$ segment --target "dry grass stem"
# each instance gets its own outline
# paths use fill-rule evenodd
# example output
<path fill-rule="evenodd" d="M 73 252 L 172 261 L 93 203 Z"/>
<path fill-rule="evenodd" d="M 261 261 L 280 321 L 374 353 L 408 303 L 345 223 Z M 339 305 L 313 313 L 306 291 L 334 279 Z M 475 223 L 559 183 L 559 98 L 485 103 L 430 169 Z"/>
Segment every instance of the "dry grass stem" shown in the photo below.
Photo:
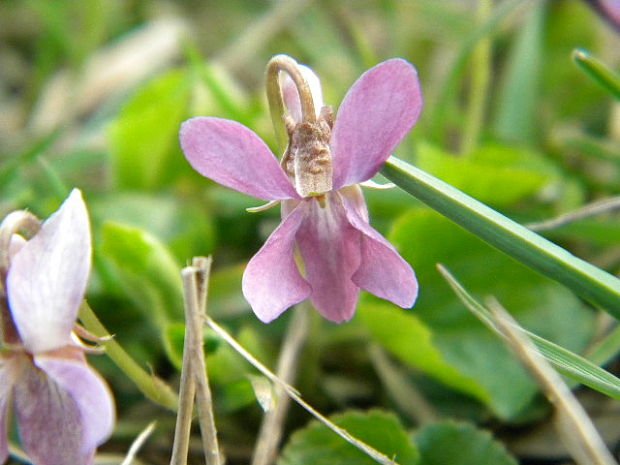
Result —
<path fill-rule="evenodd" d="M 613 197 L 593 202 L 579 209 L 564 214 L 552 219 L 534 223 L 525 225 L 531 230 L 536 231 L 545 231 L 554 229 L 585 219 L 598 215 L 615 212 L 620 210 L 620 197 Z"/>
<path fill-rule="evenodd" d="M 156 421 L 153 421 L 138 435 L 131 445 L 125 458 L 120 465 L 131 465 L 134 461 L 135 457 L 137 453 L 144 443 L 152 433 L 156 425 Z"/>
<path fill-rule="evenodd" d="M 498 328 L 502 333 L 510 346 L 525 366 L 536 379 L 547 397 L 554 406 L 556 415 L 555 422 L 561 439 L 577 463 L 581 465 L 618 465 L 615 461 L 589 417 L 559 374 L 553 369 L 537 350 L 521 328 L 495 298 L 489 298 L 486 303 L 493 315 L 494 321 Z"/>
<path fill-rule="evenodd" d="M 285 395 L 282 386 L 276 385 L 275 390 L 276 406 L 265 414 L 258 437 L 251 465 L 267 465 L 274 463 L 283 431 L 285 418 L 290 404 L 290 397 Z M 298 358 L 307 337 L 308 320 L 307 309 L 302 305 L 295 309 L 293 317 L 289 324 L 278 362 L 277 377 L 287 384 L 294 382 L 298 364 Z"/>
<path fill-rule="evenodd" d="M 206 321 L 209 326 L 224 340 L 235 350 L 260 372 L 278 386 L 299 405 L 307 411 L 322 423 L 352 445 L 360 450 L 377 462 L 384 465 L 398 465 L 396 462 L 357 438 L 353 437 L 350 433 L 336 425 L 303 400 L 299 392 L 289 384 L 281 380 L 242 346 L 225 330 L 207 315 Z"/>

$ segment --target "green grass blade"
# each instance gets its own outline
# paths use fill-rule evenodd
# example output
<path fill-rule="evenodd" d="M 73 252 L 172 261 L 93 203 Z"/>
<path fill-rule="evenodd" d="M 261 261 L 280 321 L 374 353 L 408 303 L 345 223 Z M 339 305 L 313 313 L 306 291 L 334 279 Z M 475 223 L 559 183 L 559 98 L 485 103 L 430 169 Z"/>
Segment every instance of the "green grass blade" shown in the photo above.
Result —
<path fill-rule="evenodd" d="M 616 99 L 620 99 L 620 76 L 619 76 L 611 70 L 602 62 L 587 51 L 583 49 L 575 49 L 572 56 L 577 65 L 581 68 L 595 81 L 611 93 Z"/>
<path fill-rule="evenodd" d="M 576 257 L 565 250 L 446 183 L 407 163 L 391 156 L 381 172 L 384 176 L 404 190 L 469 231 L 520 262 L 546 276 L 563 284 L 588 301 L 603 308 L 616 318 L 620 320 L 620 280 L 606 272 Z"/>
<path fill-rule="evenodd" d="M 586 359 L 560 346 L 526 330 L 524 330 L 543 356 L 562 374 L 576 381 L 613 398 L 620 399 L 620 379 Z M 447 269 L 439 265 L 439 270 L 462 303 L 488 327 L 495 332 L 501 335 L 501 331 L 494 324 L 490 311 L 476 300 L 456 279 Z"/>

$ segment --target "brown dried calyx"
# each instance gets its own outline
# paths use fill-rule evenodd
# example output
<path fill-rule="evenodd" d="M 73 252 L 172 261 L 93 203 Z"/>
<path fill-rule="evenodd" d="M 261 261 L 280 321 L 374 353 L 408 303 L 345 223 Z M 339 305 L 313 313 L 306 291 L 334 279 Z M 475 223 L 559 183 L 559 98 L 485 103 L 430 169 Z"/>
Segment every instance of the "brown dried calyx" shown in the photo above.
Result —
<path fill-rule="evenodd" d="M 301 197 L 317 196 L 332 190 L 332 159 L 330 147 L 330 141 L 334 118 L 332 108 L 325 105 L 316 121 L 303 121 L 296 124 L 290 117 L 286 117 L 286 125 L 289 138 L 289 142 L 282 161 L 283 168 L 293 181 L 297 192 Z"/>

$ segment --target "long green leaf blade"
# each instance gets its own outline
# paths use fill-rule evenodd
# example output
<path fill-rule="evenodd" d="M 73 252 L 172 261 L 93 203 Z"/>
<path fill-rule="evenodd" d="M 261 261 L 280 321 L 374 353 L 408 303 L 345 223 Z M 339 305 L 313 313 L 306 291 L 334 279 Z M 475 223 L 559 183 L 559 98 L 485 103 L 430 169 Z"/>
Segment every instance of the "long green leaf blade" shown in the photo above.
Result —
<path fill-rule="evenodd" d="M 587 51 L 583 49 L 575 49 L 572 56 L 576 64 L 586 72 L 589 76 L 612 94 L 616 99 L 620 99 L 620 77 L 610 69 L 601 61 L 592 55 Z"/>
<path fill-rule="evenodd" d="M 529 331 L 524 331 L 545 358 L 562 374 L 580 383 L 616 399 L 620 399 L 620 379 L 586 359 L 568 350 Z M 476 300 L 447 269 L 440 265 L 439 270 L 453 290 L 466 307 L 488 327 L 495 332 L 501 335 L 501 333 L 494 323 L 490 311 Z"/>
<path fill-rule="evenodd" d="M 603 308 L 616 318 L 620 320 L 620 280 L 606 272 L 576 257 L 567 251 L 455 188 L 425 172 L 395 157 L 390 157 L 382 172 L 388 179 L 429 206 L 508 255 L 546 276 L 563 284 L 588 301 Z"/>

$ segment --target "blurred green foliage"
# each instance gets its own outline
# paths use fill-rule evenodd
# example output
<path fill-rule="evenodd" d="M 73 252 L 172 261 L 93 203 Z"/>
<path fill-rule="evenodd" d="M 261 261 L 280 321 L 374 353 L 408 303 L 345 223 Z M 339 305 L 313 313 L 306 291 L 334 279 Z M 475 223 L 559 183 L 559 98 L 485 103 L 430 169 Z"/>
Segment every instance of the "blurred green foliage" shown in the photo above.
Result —
<path fill-rule="evenodd" d="M 488 16 L 471 16 L 478 1 L 378 0 L 262 1 L 80 0 L 6 0 L 0 3 L 0 217 L 17 208 L 27 208 L 44 219 L 74 186 L 84 191 L 95 237 L 95 264 L 89 298 L 96 313 L 139 364 L 176 385 L 181 361 L 183 304 L 179 271 L 193 256 L 214 254 L 208 310 L 260 359 L 272 367 L 289 317 L 266 326 L 256 320 L 240 292 L 244 266 L 279 222 L 277 210 L 251 215 L 244 210 L 258 202 L 200 177 L 188 166 L 178 146 L 177 133 L 181 121 L 200 114 L 234 119 L 246 124 L 276 148 L 263 87 L 264 66 L 272 55 L 283 52 L 312 67 L 322 79 L 326 103 L 336 106 L 361 72 L 385 59 L 400 55 L 417 66 L 426 103 L 419 123 L 395 154 L 521 222 L 542 220 L 620 192 L 620 110 L 612 95 L 571 60 L 572 50 L 583 46 L 614 71 L 620 64 L 619 39 L 582 1 L 545 2 L 505 0 L 493 2 Z M 486 433 L 470 425 L 446 423 L 417 430 L 411 442 L 407 430 L 421 426 L 401 413 L 383 389 L 366 351 L 371 339 L 385 349 L 403 371 L 403 381 L 422 392 L 431 408 L 446 418 L 481 422 L 500 431 L 530 427 L 544 421 L 545 407 L 532 380 L 496 337 L 470 315 L 435 269 L 436 262 L 445 264 L 475 296 L 495 295 L 530 330 L 576 353 L 588 353 L 606 320 L 567 289 L 521 266 L 402 192 L 396 190 L 367 193 L 373 226 L 390 238 L 417 273 L 421 296 L 413 309 L 403 310 L 364 294 L 356 318 L 342 327 L 314 319 L 308 347 L 301 360 L 297 386 L 311 404 L 326 412 L 377 406 L 394 412 L 345 413 L 341 423 L 388 454 L 398 453 L 399 463 L 510 464 L 515 461 Z M 249 462 L 238 438 L 254 439 L 262 417 L 248 376 L 257 374 L 227 346 L 207 332 L 209 364 L 221 441 L 233 464 Z M 544 233 L 580 257 L 616 274 L 620 271 L 619 216 L 608 213 Z M 168 455 L 173 428 L 169 412 L 155 411 L 112 365 L 98 362 L 119 398 L 119 436 L 106 448 L 127 448 L 127 437 L 138 433 L 135 414 L 146 422 L 164 417 L 158 443 L 144 452 L 156 464 Z M 279 463 L 286 464 L 323 463 L 366 463 L 339 438 L 313 425 L 292 435 Z M 461 153 L 470 93 L 484 96 L 479 131 L 468 154 Z M 294 409 L 285 435 L 306 425 L 308 418 Z M 472 90 L 472 73 L 483 65 L 491 79 Z M 471 55 L 484 40 L 490 48 L 489 60 L 474 60 Z M 472 444 L 470 457 L 459 444 Z M 158 53 L 146 52 L 156 43 Z"/>

